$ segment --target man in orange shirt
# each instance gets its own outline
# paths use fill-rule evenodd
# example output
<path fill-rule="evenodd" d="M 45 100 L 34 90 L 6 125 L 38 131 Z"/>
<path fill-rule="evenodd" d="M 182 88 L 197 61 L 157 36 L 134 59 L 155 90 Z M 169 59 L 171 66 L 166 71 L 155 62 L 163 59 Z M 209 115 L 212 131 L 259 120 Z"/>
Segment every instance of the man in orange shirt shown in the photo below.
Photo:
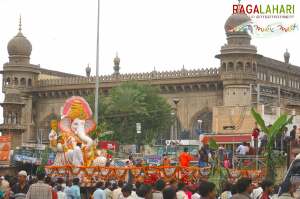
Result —
<path fill-rule="evenodd" d="M 185 167 L 189 167 L 189 164 L 192 159 L 193 158 L 189 155 L 188 150 L 188 148 L 184 148 L 184 151 L 180 154 L 179 159 L 180 166 Z"/>

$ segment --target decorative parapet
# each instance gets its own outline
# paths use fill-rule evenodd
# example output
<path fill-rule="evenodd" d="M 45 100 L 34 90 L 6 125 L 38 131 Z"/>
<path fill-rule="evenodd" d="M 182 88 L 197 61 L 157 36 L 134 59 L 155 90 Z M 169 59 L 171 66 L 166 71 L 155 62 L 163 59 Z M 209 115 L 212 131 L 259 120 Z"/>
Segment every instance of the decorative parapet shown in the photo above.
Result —
<path fill-rule="evenodd" d="M 136 73 L 113 75 L 105 75 L 98 77 L 101 82 L 128 81 L 129 80 L 139 80 L 141 81 L 157 79 L 157 80 L 164 79 L 188 78 L 202 77 L 207 76 L 218 76 L 219 74 L 219 69 L 215 68 L 209 68 L 211 69 L 207 69 L 187 70 L 183 69 L 178 71 L 165 71 L 161 72 L 155 71 L 143 73 Z M 96 78 L 95 76 L 91 77 L 68 77 L 57 79 L 52 79 L 38 80 L 36 86 L 36 87 L 55 86 L 63 85 L 86 84 L 95 82 Z"/>
<path fill-rule="evenodd" d="M 0 124 L 0 130 L 25 130 L 26 128 L 26 126 L 25 125 L 17 124 Z"/>

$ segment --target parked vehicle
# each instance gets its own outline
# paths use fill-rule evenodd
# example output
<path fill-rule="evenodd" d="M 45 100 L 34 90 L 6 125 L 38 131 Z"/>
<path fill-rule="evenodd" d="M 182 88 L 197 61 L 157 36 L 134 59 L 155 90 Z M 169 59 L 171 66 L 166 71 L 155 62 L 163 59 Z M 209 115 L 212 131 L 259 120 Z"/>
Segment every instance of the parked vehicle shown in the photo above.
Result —
<path fill-rule="evenodd" d="M 300 155 L 299 153 L 290 165 L 289 169 L 288 169 L 285 177 L 282 184 L 281 185 L 279 189 L 278 195 L 280 195 L 285 192 L 287 192 L 287 186 L 288 182 L 290 182 L 294 184 L 299 185 L 300 183 Z M 300 195 L 300 191 L 298 188 L 296 194 L 299 195 Z"/>

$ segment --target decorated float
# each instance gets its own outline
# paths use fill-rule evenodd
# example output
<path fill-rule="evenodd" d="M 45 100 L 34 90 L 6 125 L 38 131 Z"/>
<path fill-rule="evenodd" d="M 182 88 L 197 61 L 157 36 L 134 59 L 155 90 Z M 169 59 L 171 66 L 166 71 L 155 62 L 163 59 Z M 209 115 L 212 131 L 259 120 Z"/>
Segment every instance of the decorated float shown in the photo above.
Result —
<path fill-rule="evenodd" d="M 93 140 L 90 135 L 96 126 L 92 118 L 93 114 L 89 105 L 84 98 L 78 96 L 74 96 L 66 100 L 62 108 L 60 121 L 55 120 L 51 121 L 51 131 L 49 134 L 50 148 L 57 153 L 53 164 L 45 167 L 47 174 L 53 177 L 61 177 L 71 179 L 76 177 L 80 178 L 83 186 L 92 186 L 99 180 L 118 180 L 126 181 L 129 177 L 133 182 L 142 181 L 146 183 L 153 183 L 158 179 L 162 178 L 166 180 L 176 179 L 190 183 L 195 182 L 201 179 L 207 179 L 210 172 L 210 167 L 206 167 L 202 168 L 198 167 L 160 166 L 135 166 L 131 165 L 129 160 L 124 166 L 114 166 L 114 164 L 107 166 L 107 153 L 98 148 L 98 140 Z M 242 176 L 250 176 L 258 179 L 262 177 L 262 173 L 257 171 L 241 171 L 235 170 L 229 172 L 232 179 Z"/>

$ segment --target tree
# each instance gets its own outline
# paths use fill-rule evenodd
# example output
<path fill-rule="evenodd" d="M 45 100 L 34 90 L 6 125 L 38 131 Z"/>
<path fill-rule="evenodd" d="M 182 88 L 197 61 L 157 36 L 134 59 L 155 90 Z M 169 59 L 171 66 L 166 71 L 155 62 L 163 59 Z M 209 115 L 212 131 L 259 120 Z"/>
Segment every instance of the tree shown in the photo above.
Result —
<path fill-rule="evenodd" d="M 263 132 L 267 135 L 267 143 L 266 150 L 264 155 L 266 159 L 267 173 L 267 178 L 273 181 L 275 180 L 276 175 L 275 171 L 276 167 L 278 164 L 278 153 L 276 153 L 273 149 L 274 143 L 277 135 L 281 133 L 282 133 L 283 129 L 286 125 L 291 124 L 293 120 L 293 116 L 289 117 L 285 114 L 284 114 L 277 118 L 277 119 L 273 124 L 268 127 L 266 127 L 265 122 L 259 113 L 257 113 L 252 107 L 251 112 L 252 114 L 257 123 L 260 127 Z"/>
<path fill-rule="evenodd" d="M 113 131 L 112 139 L 116 140 L 122 143 L 130 144 L 137 143 L 138 139 L 138 136 L 136 132 L 136 123 L 141 123 L 142 129 L 142 133 L 140 136 L 142 144 L 147 144 L 152 142 L 152 141 L 160 136 L 166 136 L 169 132 L 169 128 L 171 124 L 171 107 L 163 97 L 159 95 L 159 90 L 155 87 L 148 85 L 131 82 L 126 82 L 116 87 L 112 88 L 107 96 L 100 94 L 99 110 L 98 114 L 99 118 L 98 124 L 106 123 L 108 129 Z M 94 96 L 90 95 L 87 99 L 92 108 L 94 107 Z"/>

